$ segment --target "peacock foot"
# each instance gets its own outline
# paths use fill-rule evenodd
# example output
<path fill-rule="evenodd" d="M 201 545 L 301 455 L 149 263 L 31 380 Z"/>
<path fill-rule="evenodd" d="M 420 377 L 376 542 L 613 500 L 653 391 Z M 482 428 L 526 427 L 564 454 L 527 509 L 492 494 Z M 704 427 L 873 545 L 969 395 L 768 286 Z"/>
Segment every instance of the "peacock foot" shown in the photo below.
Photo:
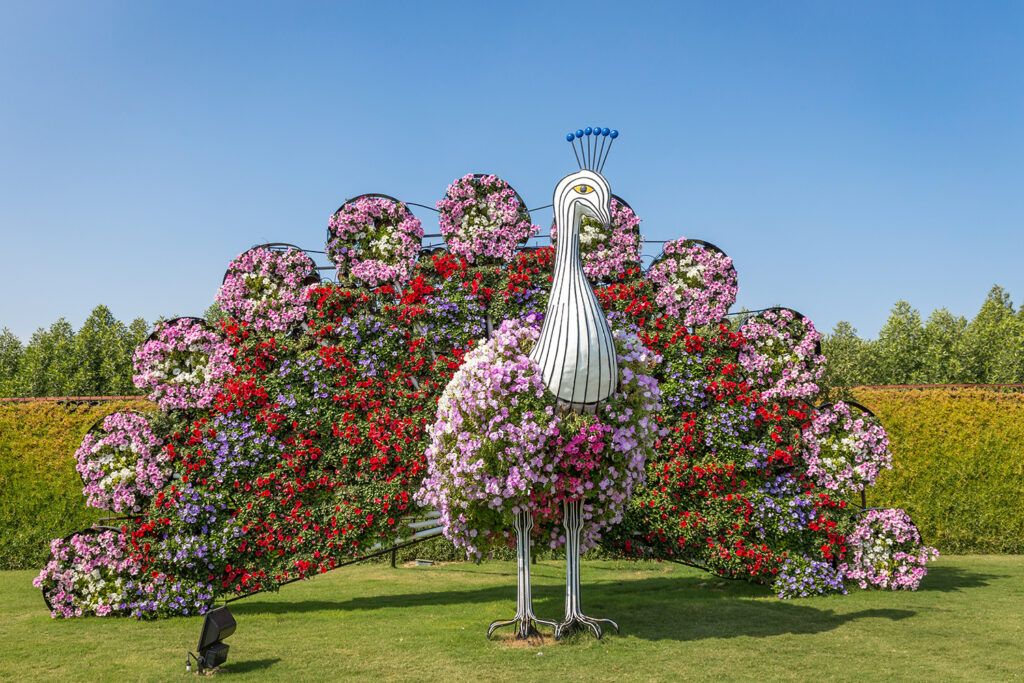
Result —
<path fill-rule="evenodd" d="M 498 620 L 491 623 L 487 631 L 488 640 L 496 629 L 514 625 L 516 633 L 515 637 L 519 639 L 526 639 L 534 635 L 539 635 L 538 624 L 550 627 L 556 630 L 557 634 L 558 623 L 548 620 L 540 619 L 531 614 L 524 615 L 518 614 L 513 619 L 507 620 Z"/>
<path fill-rule="evenodd" d="M 564 636 L 573 632 L 588 629 L 593 633 L 596 638 L 600 639 L 602 635 L 601 623 L 610 624 L 618 635 L 619 631 L 619 627 L 613 620 L 609 619 L 588 617 L 580 613 L 575 613 L 565 619 L 555 627 L 554 636 L 557 641 Z"/>

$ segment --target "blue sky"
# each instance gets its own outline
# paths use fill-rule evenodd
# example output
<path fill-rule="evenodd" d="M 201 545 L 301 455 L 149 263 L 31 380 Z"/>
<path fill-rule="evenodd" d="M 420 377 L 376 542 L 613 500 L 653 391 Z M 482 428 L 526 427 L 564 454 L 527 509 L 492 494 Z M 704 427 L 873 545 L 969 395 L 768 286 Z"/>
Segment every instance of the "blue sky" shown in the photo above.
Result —
<path fill-rule="evenodd" d="M 1024 3 L 914 3 L 523 3 L 364 3 L 53 2 L 0 4 L 0 322 L 24 339 L 63 315 L 77 327 L 96 304 L 107 304 L 120 320 L 201 313 L 211 302 L 229 260 L 255 243 L 283 241 L 322 250 L 328 216 L 348 197 L 371 191 L 432 205 L 452 179 L 468 172 L 493 172 L 507 179 L 532 207 L 548 204 L 556 180 L 576 167 L 563 133 L 597 123 L 622 131 L 604 170 L 614 190 L 635 208 L 648 239 L 695 237 L 716 243 L 736 260 L 742 306 L 790 305 L 828 331 L 841 319 L 874 337 L 896 299 L 906 299 L 926 315 L 937 306 L 972 317 L 994 283 L 1024 301 Z M 428 232 L 437 232 L 433 213 L 418 211 Z M 534 214 L 536 224 L 550 225 L 549 211 Z"/>

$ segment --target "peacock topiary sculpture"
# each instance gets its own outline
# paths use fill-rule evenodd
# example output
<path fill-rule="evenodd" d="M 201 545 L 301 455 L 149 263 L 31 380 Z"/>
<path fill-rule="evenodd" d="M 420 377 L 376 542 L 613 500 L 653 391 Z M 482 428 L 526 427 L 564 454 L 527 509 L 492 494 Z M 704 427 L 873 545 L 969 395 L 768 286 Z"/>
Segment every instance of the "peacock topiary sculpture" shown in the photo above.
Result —
<path fill-rule="evenodd" d="M 515 635 L 527 638 L 540 623 L 562 635 L 580 627 L 600 636 L 602 620 L 583 616 L 580 600 L 580 551 L 594 546 L 629 558 L 680 561 L 722 576 L 766 584 L 782 597 L 845 592 L 849 587 L 916 588 L 934 554 L 903 511 L 867 510 L 862 494 L 891 463 L 885 432 L 865 406 L 840 401 L 815 407 L 824 360 L 812 322 L 791 309 L 774 308 L 733 316 L 737 274 L 730 258 L 710 243 L 686 238 L 667 242 L 656 261 L 643 268 L 638 216 L 624 200 L 613 196 L 601 170 L 616 132 L 591 127 L 569 134 L 581 168 L 556 186 L 554 247 L 526 245 L 537 231 L 519 194 L 497 176 L 470 174 L 453 182 L 437 206 L 444 247 L 425 245 L 422 225 L 406 204 L 388 195 L 361 195 L 344 203 L 330 218 L 327 250 L 337 281 L 320 281 L 321 266 L 293 244 L 259 245 L 231 262 L 217 298 L 222 318 L 214 324 L 193 317 L 163 321 L 136 353 L 136 384 L 149 389 L 153 412 L 106 418 L 92 429 L 75 456 L 89 503 L 115 513 L 95 528 L 52 541 L 50 559 L 36 580 L 54 617 L 128 615 L 144 618 L 203 613 L 217 602 L 259 593 L 442 534 L 477 558 L 502 545 L 516 547 L 519 585 Z M 566 549 L 566 612 L 560 621 L 536 618 L 528 581 L 532 544 Z"/>

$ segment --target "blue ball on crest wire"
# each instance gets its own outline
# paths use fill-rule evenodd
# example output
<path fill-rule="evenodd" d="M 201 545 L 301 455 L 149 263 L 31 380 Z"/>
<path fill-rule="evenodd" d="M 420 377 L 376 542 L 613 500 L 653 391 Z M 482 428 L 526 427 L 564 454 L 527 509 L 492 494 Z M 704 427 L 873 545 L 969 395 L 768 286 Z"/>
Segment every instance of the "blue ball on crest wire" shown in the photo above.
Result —
<path fill-rule="evenodd" d="M 593 170 L 600 173 L 608 156 L 612 142 L 620 133 L 616 130 L 594 126 L 568 133 L 564 137 L 573 145 L 573 149 L 579 168 Z M 581 142 L 579 151 L 575 145 L 575 140 L 594 135 L 592 142 L 589 138 L 587 144 Z M 599 146 L 596 137 L 599 136 L 609 138 L 606 145 L 604 139 Z"/>

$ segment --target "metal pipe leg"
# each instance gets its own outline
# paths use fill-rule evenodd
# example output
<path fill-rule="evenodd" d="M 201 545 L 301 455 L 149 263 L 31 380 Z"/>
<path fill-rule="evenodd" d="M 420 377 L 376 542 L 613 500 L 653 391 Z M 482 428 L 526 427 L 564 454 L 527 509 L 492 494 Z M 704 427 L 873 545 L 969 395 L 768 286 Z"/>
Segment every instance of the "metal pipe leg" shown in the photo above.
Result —
<path fill-rule="evenodd" d="M 600 640 L 602 633 L 600 623 L 610 624 L 618 634 L 619 629 L 616 623 L 609 619 L 587 617 L 582 613 L 581 604 L 580 565 L 581 533 L 583 524 L 582 511 L 582 500 L 563 502 L 563 522 L 566 538 L 566 590 L 565 619 L 555 627 L 555 638 L 559 639 L 567 633 L 586 627 Z"/>
<path fill-rule="evenodd" d="M 539 619 L 533 613 L 530 573 L 531 548 L 530 533 L 533 526 L 532 512 L 524 511 L 516 515 L 513 522 L 517 540 L 517 568 L 518 578 L 517 601 L 517 611 L 514 619 L 493 621 L 490 625 L 487 634 L 488 639 L 496 629 L 511 625 L 515 626 L 517 638 L 524 639 L 538 632 L 536 625 L 541 624 L 554 628 L 558 627 L 555 621 Z"/>

